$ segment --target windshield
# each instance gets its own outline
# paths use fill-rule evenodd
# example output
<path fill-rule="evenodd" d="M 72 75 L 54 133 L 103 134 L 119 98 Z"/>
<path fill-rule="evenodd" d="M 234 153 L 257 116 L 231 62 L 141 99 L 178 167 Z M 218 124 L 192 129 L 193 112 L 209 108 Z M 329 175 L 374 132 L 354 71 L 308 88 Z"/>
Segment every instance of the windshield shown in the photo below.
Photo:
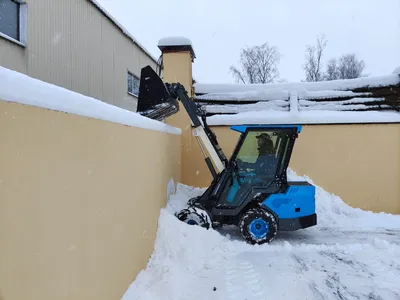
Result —
<path fill-rule="evenodd" d="M 279 171 L 280 171 L 283 165 L 281 162 L 282 153 L 284 153 L 287 148 L 288 142 L 287 134 L 279 135 L 273 130 L 268 131 L 262 130 L 264 131 L 251 131 L 247 134 L 243 143 L 237 155 L 236 159 L 239 172 L 244 172 L 246 173 L 251 172 L 261 176 L 274 176 Z M 280 170 L 277 170 L 278 166 Z"/>

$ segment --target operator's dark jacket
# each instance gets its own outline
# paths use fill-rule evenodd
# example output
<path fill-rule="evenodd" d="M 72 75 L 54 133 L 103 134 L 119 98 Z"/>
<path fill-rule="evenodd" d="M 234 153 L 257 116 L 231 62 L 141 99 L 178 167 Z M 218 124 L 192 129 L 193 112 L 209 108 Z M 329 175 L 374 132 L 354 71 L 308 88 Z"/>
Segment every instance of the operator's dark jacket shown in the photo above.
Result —
<path fill-rule="evenodd" d="M 277 166 L 277 158 L 272 154 L 260 154 L 257 159 L 255 163 L 249 163 L 240 161 L 239 164 L 239 168 L 246 169 L 246 168 L 253 169 L 256 174 L 262 176 L 266 176 L 270 175 L 271 176 L 275 175 L 276 170 Z"/>

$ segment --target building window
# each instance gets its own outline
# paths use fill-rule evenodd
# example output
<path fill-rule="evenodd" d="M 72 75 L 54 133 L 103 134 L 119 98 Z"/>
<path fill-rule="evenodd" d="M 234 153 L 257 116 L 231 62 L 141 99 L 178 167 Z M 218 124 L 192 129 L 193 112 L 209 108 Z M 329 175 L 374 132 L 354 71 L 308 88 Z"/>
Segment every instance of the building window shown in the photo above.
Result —
<path fill-rule="evenodd" d="M 139 78 L 134 75 L 133 74 L 128 72 L 128 93 L 132 95 L 137 97 L 139 93 L 139 88 L 140 82 Z"/>
<path fill-rule="evenodd" d="M 0 0 L 0 36 L 7 39 L 20 44 L 25 45 L 26 41 L 26 29 L 27 11 L 26 4 L 19 0 Z"/>

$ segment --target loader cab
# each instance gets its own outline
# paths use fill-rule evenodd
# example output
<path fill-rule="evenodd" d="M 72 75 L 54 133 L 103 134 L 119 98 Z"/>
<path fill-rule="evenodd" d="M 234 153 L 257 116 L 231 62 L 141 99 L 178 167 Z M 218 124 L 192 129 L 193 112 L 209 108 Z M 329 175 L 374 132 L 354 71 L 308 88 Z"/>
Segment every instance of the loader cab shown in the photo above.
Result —
<path fill-rule="evenodd" d="M 245 125 L 241 126 L 232 126 L 231 129 L 241 134 L 234 151 L 223 174 L 213 186 L 209 196 L 213 197 L 213 214 L 230 215 L 236 215 L 257 193 L 268 194 L 277 193 L 285 189 L 287 185 L 287 178 L 286 174 L 295 140 L 301 130 L 301 126 L 288 126 Z"/>
<path fill-rule="evenodd" d="M 286 183 L 286 170 L 289 162 L 295 139 L 300 131 L 299 126 L 290 127 L 288 126 L 273 127 L 269 126 L 234 126 L 230 128 L 241 133 L 240 137 L 229 163 L 234 169 L 235 175 L 246 180 L 256 179 L 268 185 L 270 180 L 279 180 L 282 184 Z"/>

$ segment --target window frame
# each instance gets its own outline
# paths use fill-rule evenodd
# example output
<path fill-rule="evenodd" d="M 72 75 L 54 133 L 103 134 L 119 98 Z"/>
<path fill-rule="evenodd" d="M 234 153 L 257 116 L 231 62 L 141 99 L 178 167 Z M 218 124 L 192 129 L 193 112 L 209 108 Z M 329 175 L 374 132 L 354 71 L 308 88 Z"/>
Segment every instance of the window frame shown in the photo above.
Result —
<path fill-rule="evenodd" d="M 19 21 L 18 19 L 19 25 L 19 40 L 17 40 L 10 36 L 2 32 L 0 32 L 0 37 L 19 45 L 23 47 L 26 47 L 27 35 L 27 4 L 25 1 L 19 0 L 8 0 L 17 3 L 19 8 Z"/>
<path fill-rule="evenodd" d="M 128 70 L 127 71 L 127 93 L 132 96 L 138 98 L 139 93 L 140 77 L 136 75 L 132 72 Z M 129 91 L 129 76 L 131 76 L 136 79 L 139 83 L 138 85 L 138 89 L 137 94 L 134 93 Z"/>

